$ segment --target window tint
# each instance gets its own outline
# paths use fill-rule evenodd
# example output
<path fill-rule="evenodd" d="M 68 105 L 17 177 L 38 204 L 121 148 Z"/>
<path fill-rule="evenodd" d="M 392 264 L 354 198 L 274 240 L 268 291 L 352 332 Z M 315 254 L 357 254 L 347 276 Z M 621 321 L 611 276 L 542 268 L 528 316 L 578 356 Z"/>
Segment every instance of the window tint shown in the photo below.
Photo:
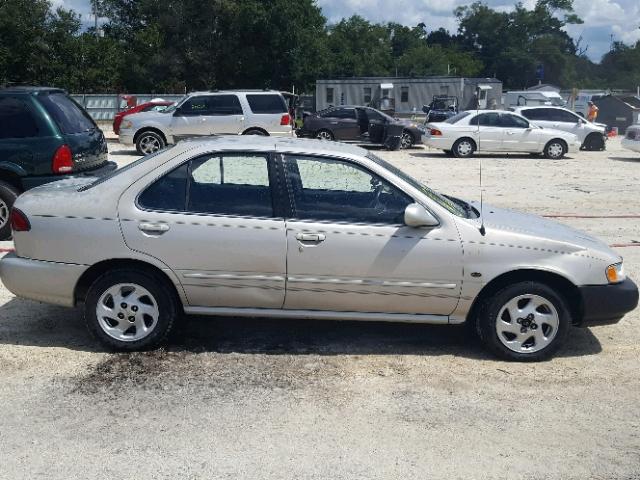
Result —
<path fill-rule="evenodd" d="M 286 113 L 288 110 L 283 98 L 279 95 L 273 94 L 257 94 L 255 95 L 246 95 L 246 97 L 252 112 L 259 114 L 273 114 Z"/>
<path fill-rule="evenodd" d="M 159 179 L 145 190 L 139 197 L 138 202 L 141 207 L 153 210 L 170 211 L 185 211 L 188 171 L 188 164 L 186 163 Z"/>
<path fill-rule="evenodd" d="M 243 112 L 237 95 L 216 95 L 214 96 L 202 96 L 192 97 L 184 102 L 180 108 L 180 112 L 184 115 L 241 115 Z"/>
<path fill-rule="evenodd" d="M 75 134 L 87 131 L 97 127 L 87 112 L 68 96 L 62 93 L 54 93 L 52 94 L 38 96 L 38 99 L 53 119 L 58 125 L 63 134 Z"/>
<path fill-rule="evenodd" d="M 345 161 L 309 157 L 287 156 L 285 160 L 288 178 L 293 197 L 292 202 L 294 218 L 311 220 L 362 223 L 381 223 L 396 224 L 403 223 L 405 207 L 413 200 L 382 179 L 359 166 Z"/>
<path fill-rule="evenodd" d="M 377 111 L 372 109 L 365 109 L 367 115 L 369 120 L 370 121 L 374 120 L 375 121 L 385 122 L 390 118 L 386 118 L 384 115 Z"/>
<path fill-rule="evenodd" d="M 326 117 L 344 119 L 356 119 L 356 111 L 352 108 L 350 109 L 342 108 L 332 110 L 323 116 Z"/>
<path fill-rule="evenodd" d="M 462 111 L 464 112 L 459 112 L 458 114 L 454 115 L 446 120 L 445 119 L 445 123 L 454 124 L 458 122 L 464 118 L 470 115 L 470 112 L 466 111 Z M 474 124 L 473 120 L 471 124 Z"/>
<path fill-rule="evenodd" d="M 36 121 L 27 105 L 19 99 L 7 97 L 0 97 L 0 139 L 15 138 L 25 138 L 37 136 L 39 132 Z"/>
<path fill-rule="evenodd" d="M 570 112 L 564 110 L 558 109 L 554 109 L 554 119 L 555 121 L 571 123 L 577 123 L 579 119 L 577 116 Z"/>
<path fill-rule="evenodd" d="M 541 109 L 526 109 L 528 110 L 524 110 L 520 113 L 526 118 L 532 120 L 546 120 L 544 113 Z"/>
<path fill-rule="evenodd" d="M 187 212 L 248 216 L 273 216 L 272 201 L 268 173 L 268 159 L 265 155 L 242 154 L 221 154 L 207 157 L 192 161 L 188 193 Z"/>
<path fill-rule="evenodd" d="M 529 128 L 529 123 L 525 120 L 515 115 L 507 114 L 500 114 L 500 120 L 501 126 L 508 128 L 519 128 L 524 129 Z"/>
<path fill-rule="evenodd" d="M 471 120 L 470 124 L 475 125 L 496 127 L 500 126 L 499 113 L 485 113 L 477 116 Z"/>

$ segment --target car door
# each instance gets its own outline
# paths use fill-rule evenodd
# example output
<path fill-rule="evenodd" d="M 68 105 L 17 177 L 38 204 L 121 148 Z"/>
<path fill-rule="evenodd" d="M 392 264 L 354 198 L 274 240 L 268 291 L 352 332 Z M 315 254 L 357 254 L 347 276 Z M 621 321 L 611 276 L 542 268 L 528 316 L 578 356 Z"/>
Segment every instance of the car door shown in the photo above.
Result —
<path fill-rule="evenodd" d="M 475 134 L 474 138 L 477 144 L 478 151 L 501 151 L 503 147 L 504 130 L 501 125 L 499 119 L 499 114 L 496 112 L 489 112 L 476 115 L 469 123 L 475 130 Z"/>
<path fill-rule="evenodd" d="M 455 309 L 459 298 L 462 274 L 462 249 L 457 230 L 452 223 L 430 228 L 411 228 L 403 224 L 404 209 L 415 200 L 382 177 L 349 160 L 285 154 L 283 159 L 290 199 L 291 211 L 287 220 L 287 289 L 284 308 L 348 312 L 365 312 L 448 315 Z"/>
<path fill-rule="evenodd" d="M 209 128 L 207 124 L 207 116 L 209 112 L 209 97 L 205 96 L 192 96 L 184 101 L 176 110 L 172 115 L 170 131 L 175 140 L 178 141 L 186 138 L 210 135 Z"/>
<path fill-rule="evenodd" d="M 270 176 L 270 155 L 261 153 L 226 152 L 217 154 L 209 154 L 173 165 L 169 171 L 150 173 L 132 185 L 121 198 L 119 205 L 119 216 L 124 239 L 129 248 L 161 260 L 180 279 L 190 306 L 207 307 L 224 307 L 281 308 L 284 300 L 286 248 L 285 223 L 274 208 Z"/>
<path fill-rule="evenodd" d="M 503 151 L 510 152 L 537 152 L 541 151 L 539 129 L 531 128 L 529 122 L 524 118 L 514 114 L 504 113 L 500 113 L 500 122 L 504 130 L 503 145 Z"/>
<path fill-rule="evenodd" d="M 325 117 L 324 117 L 329 129 L 331 130 L 336 140 L 358 140 L 360 136 L 360 128 L 355 108 L 337 108 L 329 112 Z"/>
<path fill-rule="evenodd" d="M 245 116 L 237 94 L 218 94 L 209 97 L 209 111 L 205 121 L 209 135 L 238 134 L 244 132 L 245 122 Z"/>
<path fill-rule="evenodd" d="M 559 108 L 554 110 L 554 121 L 551 126 L 552 128 L 574 134 L 583 142 L 585 139 L 587 133 L 585 127 L 584 119 L 582 119 L 577 115 L 572 112 Z"/>

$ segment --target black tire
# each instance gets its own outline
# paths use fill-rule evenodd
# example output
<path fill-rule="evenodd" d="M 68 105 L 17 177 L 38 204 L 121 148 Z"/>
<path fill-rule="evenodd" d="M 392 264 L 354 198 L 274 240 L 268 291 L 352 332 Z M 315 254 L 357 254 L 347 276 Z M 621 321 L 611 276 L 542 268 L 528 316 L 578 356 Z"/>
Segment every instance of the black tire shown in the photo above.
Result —
<path fill-rule="evenodd" d="M 245 135 L 253 135 L 264 136 L 268 136 L 268 132 L 267 134 L 265 131 L 258 129 L 249 129 L 242 134 Z"/>
<path fill-rule="evenodd" d="M 141 155 L 148 155 L 156 152 L 165 148 L 166 146 L 166 142 L 163 137 L 157 132 L 148 130 L 138 134 L 136 141 L 136 148 L 137 152 Z"/>
<path fill-rule="evenodd" d="M 491 297 L 481 306 L 476 326 L 478 335 L 486 347 L 497 356 L 505 360 L 525 362 L 546 360 L 552 356 L 563 344 L 571 327 L 572 319 L 564 298 L 551 288 L 543 283 L 530 281 L 517 283 L 504 288 Z M 553 335 L 548 344 L 537 351 L 533 351 L 537 346 L 533 344 L 529 347 L 532 351 L 516 351 L 506 346 L 499 337 L 498 328 L 498 322 L 502 321 L 498 317 L 507 304 L 518 297 L 532 295 L 541 298 L 553 306 L 557 314 L 557 328 L 550 329 L 548 324 L 542 325 L 520 332 L 525 340 L 522 344 L 524 348 L 539 328 L 541 333 L 547 328 L 547 337 Z M 516 338 L 521 339 L 517 334 L 510 334 Z M 514 320 L 510 318 L 507 324 L 511 324 Z M 507 342 L 506 334 L 502 333 L 503 337 Z M 528 302 L 525 297 L 521 302 Z M 515 328 L 524 328 L 516 325 Z M 538 342 L 534 338 L 533 342 Z"/>
<path fill-rule="evenodd" d="M 117 351 L 135 351 L 153 349 L 165 343 L 173 330 L 181 312 L 177 296 L 167 282 L 160 279 L 154 274 L 143 270 L 117 269 L 106 273 L 98 278 L 89 289 L 84 304 L 84 316 L 87 327 L 91 334 L 103 345 L 110 350 Z M 102 296 L 118 284 L 134 284 L 146 290 L 152 296 L 150 304 L 156 306 L 159 313 L 150 332 L 140 339 L 122 340 L 115 338 L 106 332 L 102 325 L 110 320 L 115 322 L 124 323 L 138 314 L 141 320 L 146 322 L 148 318 L 154 318 L 137 311 L 137 306 L 124 303 L 117 305 L 113 305 L 114 319 L 103 317 L 103 321 L 98 319 L 97 308 Z M 132 315 L 119 321 L 115 316 L 118 310 L 126 312 L 126 315 Z M 137 327 L 132 323 L 131 327 L 135 333 L 137 333 Z M 127 308 L 118 308 L 125 304 Z M 126 296 L 123 300 L 131 297 Z"/>
<path fill-rule="evenodd" d="M 401 148 L 404 149 L 408 149 L 413 147 L 415 142 L 415 139 L 412 133 L 408 131 L 403 131 L 401 139 Z"/>
<path fill-rule="evenodd" d="M 587 136 L 583 145 L 583 149 L 589 151 L 600 151 L 605 150 L 605 142 L 602 135 L 596 133 L 592 133 Z"/>
<path fill-rule="evenodd" d="M 467 158 L 472 156 L 477 148 L 476 144 L 472 139 L 468 138 L 459 138 L 454 144 L 452 148 L 452 152 L 455 157 L 460 158 Z"/>
<path fill-rule="evenodd" d="M 567 152 L 567 147 L 564 141 L 559 139 L 553 139 L 548 142 L 543 151 L 544 155 L 547 159 L 556 160 L 563 158 Z"/>
<path fill-rule="evenodd" d="M 0 240 L 9 240 L 12 234 L 10 222 L 10 212 L 13 205 L 20 194 L 19 190 L 11 184 L 0 180 Z"/>
<path fill-rule="evenodd" d="M 317 131 L 315 135 L 315 138 L 321 140 L 335 141 L 335 137 L 333 133 L 329 130 L 325 129 L 320 129 L 322 130 Z"/>

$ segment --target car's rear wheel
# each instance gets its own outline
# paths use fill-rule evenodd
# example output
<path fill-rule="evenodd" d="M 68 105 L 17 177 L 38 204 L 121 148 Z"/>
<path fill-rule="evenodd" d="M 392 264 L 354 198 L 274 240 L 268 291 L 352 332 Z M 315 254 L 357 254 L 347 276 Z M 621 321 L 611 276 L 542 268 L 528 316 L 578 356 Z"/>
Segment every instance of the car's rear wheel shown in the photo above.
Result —
<path fill-rule="evenodd" d="M 121 351 L 131 351 L 151 349 L 164 343 L 173 329 L 179 315 L 178 300 L 167 284 L 148 272 L 122 269 L 109 272 L 98 278 L 90 287 L 85 300 L 84 315 L 88 329 L 103 345 L 112 350 Z"/>
<path fill-rule="evenodd" d="M 407 149 L 412 148 L 415 142 L 414 136 L 409 132 L 408 131 L 404 131 L 401 138 L 401 148 L 403 149 Z"/>
<path fill-rule="evenodd" d="M 481 309 L 477 326 L 477 330 L 483 343 L 494 353 L 502 359 L 517 361 L 540 361 L 548 358 L 556 352 L 567 336 L 571 323 L 570 313 L 563 298 L 547 285 L 537 282 L 520 282 L 505 288 L 491 297 Z"/>
<path fill-rule="evenodd" d="M 316 133 L 316 138 L 320 140 L 325 140 L 332 141 L 334 140 L 334 136 L 332 132 L 328 130 L 324 129 L 320 130 Z"/>
<path fill-rule="evenodd" d="M 563 158 L 567 151 L 566 145 L 563 141 L 558 139 L 554 139 L 547 143 L 544 150 L 544 154 L 546 158 L 551 159 L 559 159 Z"/>
<path fill-rule="evenodd" d="M 154 131 L 145 131 L 138 135 L 136 142 L 136 148 L 137 152 L 141 155 L 148 155 L 156 152 L 166 147 L 166 143 L 163 137 L 158 133 Z"/>
<path fill-rule="evenodd" d="M 20 194 L 20 192 L 12 185 L 4 181 L 0 181 L 0 240 L 9 240 L 11 237 L 11 227 L 9 219 L 11 209 L 15 201 Z"/>
<path fill-rule="evenodd" d="M 474 141 L 468 138 L 461 138 L 456 141 L 453 146 L 452 151 L 454 156 L 460 158 L 464 158 L 472 156 L 476 149 L 476 146 Z"/>

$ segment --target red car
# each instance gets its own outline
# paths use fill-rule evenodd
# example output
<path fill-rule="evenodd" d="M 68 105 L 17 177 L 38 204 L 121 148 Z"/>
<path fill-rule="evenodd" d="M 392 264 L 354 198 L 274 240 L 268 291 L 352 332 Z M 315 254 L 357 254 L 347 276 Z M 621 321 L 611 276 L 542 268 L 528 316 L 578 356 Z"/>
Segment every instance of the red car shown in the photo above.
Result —
<path fill-rule="evenodd" d="M 129 109 L 119 112 L 114 116 L 113 125 L 113 130 L 116 135 L 119 134 L 119 129 L 123 119 L 125 116 L 136 113 L 162 109 L 174 103 L 170 101 L 153 101 L 149 102 L 143 103 Z"/>

